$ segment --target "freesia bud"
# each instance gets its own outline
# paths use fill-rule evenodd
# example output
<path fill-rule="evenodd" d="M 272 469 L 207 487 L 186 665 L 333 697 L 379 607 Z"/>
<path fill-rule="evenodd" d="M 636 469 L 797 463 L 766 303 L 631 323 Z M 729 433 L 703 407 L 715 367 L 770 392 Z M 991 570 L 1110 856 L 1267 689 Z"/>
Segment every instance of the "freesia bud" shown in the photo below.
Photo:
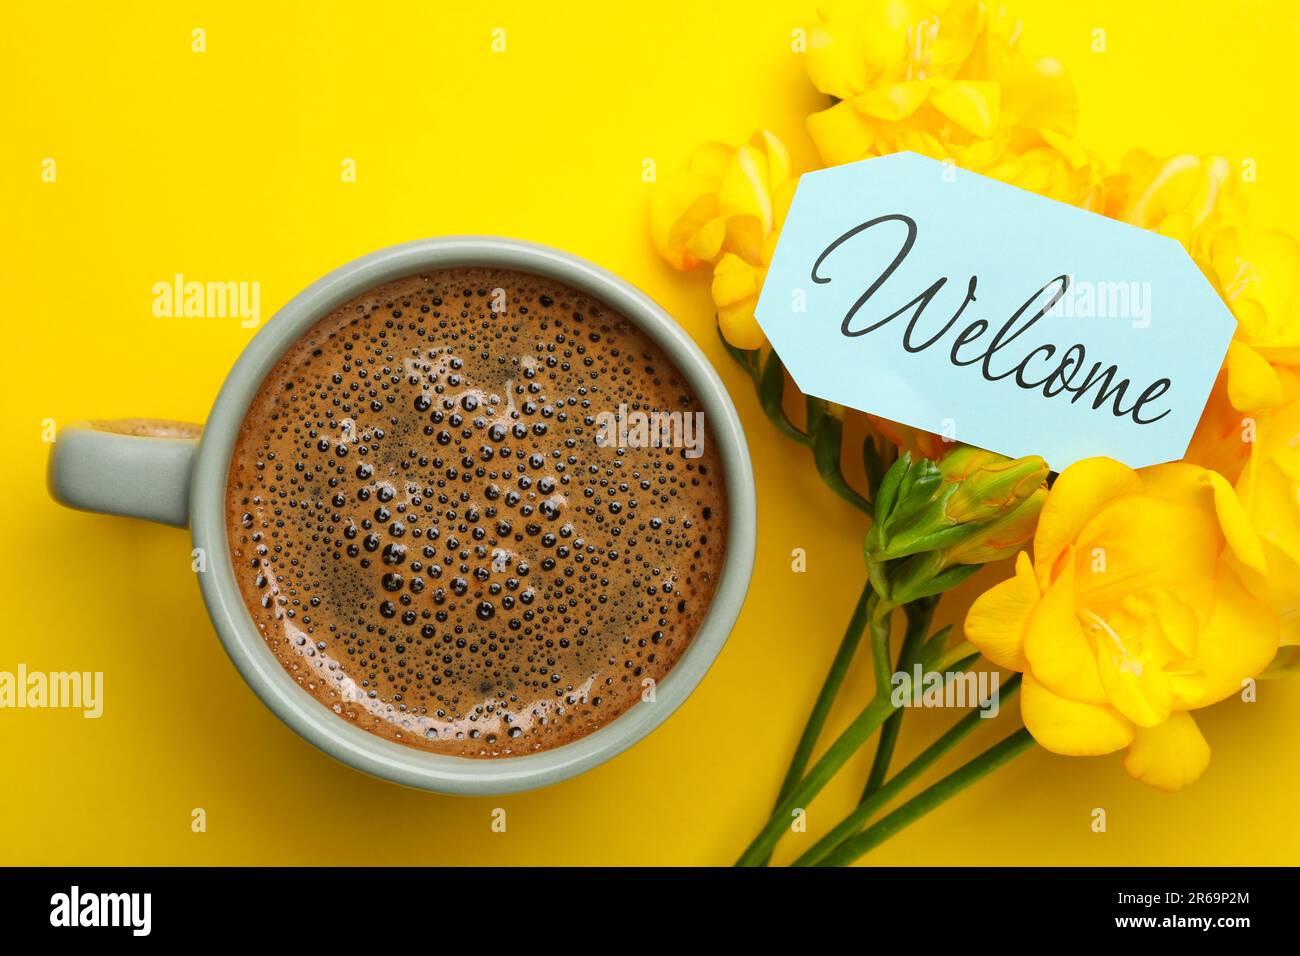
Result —
<path fill-rule="evenodd" d="M 1032 456 L 1011 460 L 996 456 L 991 459 L 977 462 L 972 456 L 964 456 L 958 465 L 967 466 L 957 479 L 949 478 L 949 472 L 941 461 L 940 468 L 946 480 L 954 480 L 959 483 L 957 489 L 947 502 L 946 514 L 953 523 L 984 521 L 1003 515 L 1042 488 L 1049 469 L 1043 458 Z"/>
<path fill-rule="evenodd" d="M 1006 542 L 1022 543 L 1021 532 L 1031 524 L 1042 501 L 1037 501 L 1012 520 L 1013 516 L 1043 489 L 1049 467 L 1037 455 L 1013 460 L 980 449 L 965 447 L 954 450 L 937 466 L 927 461 L 909 464 L 896 477 L 896 498 L 886 515 L 880 515 L 865 545 L 875 561 L 886 561 L 926 552 L 936 552 L 967 546 L 967 550 L 954 553 L 967 556 L 944 564 L 979 563 L 973 556 L 996 553 Z"/>
<path fill-rule="evenodd" d="M 941 473 L 945 480 L 955 482 L 962 480 L 975 471 L 987 465 L 1008 462 L 1007 457 L 973 446 L 960 444 L 938 460 Z"/>
<path fill-rule="evenodd" d="M 957 565 L 984 564 L 1013 556 L 1032 538 L 1037 527 L 1040 511 L 1049 493 L 1041 484 L 1016 507 L 986 524 L 973 536 L 940 552 L 942 568 Z"/>

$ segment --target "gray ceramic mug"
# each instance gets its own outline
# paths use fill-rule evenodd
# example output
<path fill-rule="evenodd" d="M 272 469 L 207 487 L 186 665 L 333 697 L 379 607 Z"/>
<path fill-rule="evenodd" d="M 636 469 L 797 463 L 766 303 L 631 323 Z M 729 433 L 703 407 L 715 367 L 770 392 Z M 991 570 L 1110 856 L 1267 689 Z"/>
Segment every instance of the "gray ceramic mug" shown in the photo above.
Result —
<path fill-rule="evenodd" d="M 409 242 L 367 255 L 331 272 L 292 299 L 251 339 L 224 383 L 205 426 L 148 419 L 70 424 L 59 432 L 49 461 L 49 487 L 54 498 L 67 506 L 98 512 L 145 518 L 191 529 L 194 547 L 203 549 L 207 568 L 197 575 L 210 616 L 231 660 L 262 701 L 298 734 L 345 764 L 386 780 L 438 792 L 471 795 L 508 793 L 547 785 L 576 775 L 618 754 L 660 725 L 696 687 L 723 646 L 742 605 L 752 569 L 755 546 L 755 498 L 751 462 L 739 419 L 726 391 L 705 356 L 677 324 L 649 298 L 619 278 L 582 259 L 545 246 L 494 237 L 449 237 Z M 572 742 L 532 755 L 479 759 L 434 754 L 402 746 L 353 726 L 298 687 L 269 650 L 245 607 L 231 565 L 225 519 L 225 485 L 237 432 L 263 379 L 289 347 L 332 310 L 373 287 L 418 272 L 456 266 L 498 266 L 552 278 L 593 296 L 641 327 L 680 369 L 704 408 L 707 440 L 717 443 L 725 473 L 729 523 L 723 570 L 710 608 L 684 654 L 657 687 L 654 702 L 641 702 L 602 728 Z"/>

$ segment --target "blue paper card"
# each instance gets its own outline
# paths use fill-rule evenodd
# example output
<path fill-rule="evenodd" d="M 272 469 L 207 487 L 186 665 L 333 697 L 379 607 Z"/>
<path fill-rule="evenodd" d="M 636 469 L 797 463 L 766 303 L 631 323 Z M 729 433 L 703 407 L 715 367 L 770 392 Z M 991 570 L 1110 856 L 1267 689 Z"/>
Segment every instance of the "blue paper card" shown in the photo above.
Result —
<path fill-rule="evenodd" d="M 1136 468 L 1183 457 L 1235 329 L 1235 318 L 1180 245 L 1173 240 L 913 153 L 899 153 L 810 173 L 801 177 L 756 309 L 758 321 L 802 392 L 1010 456 L 1040 454 L 1055 471 L 1085 457 L 1108 456 Z"/>

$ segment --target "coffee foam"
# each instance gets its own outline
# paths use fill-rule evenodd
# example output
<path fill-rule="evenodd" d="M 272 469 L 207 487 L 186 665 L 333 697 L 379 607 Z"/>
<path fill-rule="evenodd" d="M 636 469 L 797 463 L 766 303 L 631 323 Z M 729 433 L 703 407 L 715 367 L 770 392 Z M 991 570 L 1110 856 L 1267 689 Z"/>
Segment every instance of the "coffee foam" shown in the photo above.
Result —
<path fill-rule="evenodd" d="M 472 757 L 508 756 L 545 750 L 590 733 L 635 705 L 678 661 L 707 610 L 722 567 L 727 518 L 721 466 L 707 434 L 699 458 L 672 447 L 603 447 L 596 442 L 599 416 L 619 410 L 697 412 L 701 406 L 674 365 L 638 328 L 597 301 L 556 282 L 503 269 L 459 269 L 414 276 L 373 289 L 325 317 L 291 349 L 264 380 L 240 430 L 227 483 L 227 520 L 235 573 L 255 625 L 285 670 L 316 699 L 358 727 L 415 748 Z"/>

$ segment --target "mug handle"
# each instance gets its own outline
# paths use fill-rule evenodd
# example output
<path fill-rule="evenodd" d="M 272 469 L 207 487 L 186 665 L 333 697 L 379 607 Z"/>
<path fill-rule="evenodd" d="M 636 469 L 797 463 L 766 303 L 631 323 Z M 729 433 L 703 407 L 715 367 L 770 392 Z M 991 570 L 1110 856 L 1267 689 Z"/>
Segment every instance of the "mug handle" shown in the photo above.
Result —
<path fill-rule="evenodd" d="M 50 494 L 59 503 L 77 509 L 115 515 L 143 518 L 178 527 L 188 527 L 190 483 L 193 461 L 202 432 L 202 425 L 167 420 L 140 418 L 70 423 L 59 430 L 50 454 L 47 477 Z"/>

